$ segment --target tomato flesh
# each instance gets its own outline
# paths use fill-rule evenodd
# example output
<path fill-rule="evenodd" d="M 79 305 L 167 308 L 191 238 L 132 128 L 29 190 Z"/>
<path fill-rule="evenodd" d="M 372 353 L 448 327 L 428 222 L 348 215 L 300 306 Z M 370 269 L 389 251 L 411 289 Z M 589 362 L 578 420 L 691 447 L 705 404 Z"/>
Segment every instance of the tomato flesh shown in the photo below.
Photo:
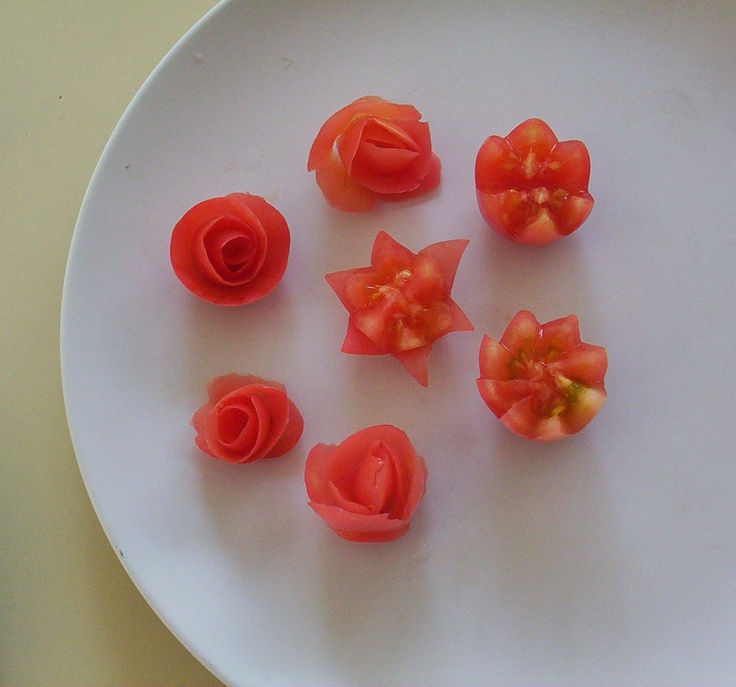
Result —
<path fill-rule="evenodd" d="M 543 441 L 556 440 L 578 432 L 591 421 L 605 401 L 606 395 L 604 380 L 607 369 L 607 356 L 605 348 L 581 342 L 578 319 L 574 314 L 541 325 L 531 312 L 522 310 L 514 316 L 500 340 L 495 340 L 486 335 L 481 343 L 479 359 L 480 376 L 477 382 L 481 397 L 492 412 L 511 430 L 526 438 Z"/>
<path fill-rule="evenodd" d="M 350 314 L 346 336 L 342 348 L 343 352 L 358 354 L 390 354 L 397 358 L 421 384 L 427 385 L 427 361 L 432 344 L 440 338 L 453 331 L 471 331 L 472 324 L 451 297 L 451 290 L 459 261 L 468 241 L 459 239 L 435 243 L 415 254 L 384 232 L 379 232 L 373 246 L 370 266 L 328 274 L 326 279 Z"/>
<path fill-rule="evenodd" d="M 420 254 L 412 258 L 406 266 L 380 265 L 376 268 L 350 276 L 346 283 L 346 296 L 354 310 L 354 322 L 358 329 L 379 347 L 389 352 L 398 352 L 418 348 L 434 341 L 449 332 L 452 325 L 451 307 L 447 301 L 449 294 L 439 263 L 430 256 Z"/>
<path fill-rule="evenodd" d="M 516 242 L 532 245 L 544 245 L 571 233 L 581 226 L 591 212 L 594 201 L 588 190 L 590 171 L 590 160 L 588 151 L 583 141 L 573 140 L 560 142 L 547 124 L 539 119 L 529 119 L 519 125 L 506 138 L 494 135 L 486 139 L 479 150 L 475 166 L 475 179 L 478 205 L 484 219 L 495 231 Z"/>

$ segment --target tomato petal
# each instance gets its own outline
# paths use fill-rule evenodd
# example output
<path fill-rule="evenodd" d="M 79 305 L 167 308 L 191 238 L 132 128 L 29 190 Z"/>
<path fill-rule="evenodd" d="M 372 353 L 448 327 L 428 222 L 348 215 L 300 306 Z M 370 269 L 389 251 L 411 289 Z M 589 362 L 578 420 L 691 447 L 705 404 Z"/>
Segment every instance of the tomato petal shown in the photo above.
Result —
<path fill-rule="evenodd" d="M 381 348 L 367 337 L 354 323 L 351 317 L 341 348 L 341 351 L 348 354 L 365 355 L 381 355 L 390 352 Z"/>
<path fill-rule="evenodd" d="M 561 234 L 556 221 L 548 208 L 540 208 L 538 212 L 526 222 L 522 229 L 516 234 L 514 238 L 516 242 L 526 245 L 535 245 L 540 246 L 547 245 L 560 238 Z"/>
<path fill-rule="evenodd" d="M 325 157 L 316 169 L 316 180 L 319 187 L 328 203 L 333 207 L 340 210 L 353 213 L 368 212 L 375 206 L 376 198 L 374 194 L 363 186 L 350 178 L 340 158 L 336 154 L 332 154 L 328 157 Z"/>
<path fill-rule="evenodd" d="M 576 401 L 568 406 L 564 413 L 560 414 L 559 418 L 566 434 L 573 434 L 578 432 L 588 425 L 598 412 L 604 403 L 607 397 L 604 390 L 591 388 L 581 387 L 576 397 Z"/>
<path fill-rule="evenodd" d="M 279 457 L 291 451 L 298 442 L 303 432 L 304 426 L 304 422 L 303 417 L 294 402 L 289 399 L 288 404 L 288 421 L 280 437 L 264 457 L 268 458 Z"/>
<path fill-rule="evenodd" d="M 583 142 L 578 140 L 569 140 L 557 143 L 554 147 L 540 172 L 539 179 L 539 185 L 547 186 L 553 188 L 563 188 L 573 194 L 587 193 L 591 167 L 590 156 L 587 148 Z"/>
<path fill-rule="evenodd" d="M 513 150 L 520 155 L 527 155 L 531 153 L 537 160 L 544 160 L 549 157 L 553 149 L 558 143 L 558 139 L 550 127 L 543 120 L 536 118 L 531 118 L 526 120 L 513 129 L 506 138 Z"/>
<path fill-rule="evenodd" d="M 417 382 L 424 387 L 428 386 L 428 360 L 431 350 L 431 344 L 409 350 L 393 353 L 393 357 L 397 359 Z"/>
<path fill-rule="evenodd" d="M 513 405 L 500 419 L 503 424 L 522 437 L 538 441 L 554 441 L 566 437 L 569 433 L 565 428 L 559 415 L 544 417 L 539 415 L 534 397 L 530 396 Z"/>
<path fill-rule="evenodd" d="M 474 331 L 474 326 L 462 309 L 452 300 L 450 301 L 451 324 L 448 333 L 456 331 Z"/>
<path fill-rule="evenodd" d="M 370 259 L 371 265 L 380 270 L 387 273 L 399 271 L 409 264 L 416 255 L 394 239 L 386 231 L 379 231 L 374 241 Z"/>
<path fill-rule="evenodd" d="M 350 177 L 371 191 L 384 194 L 405 193 L 416 189 L 430 168 L 431 144 L 428 124 L 421 122 L 393 122 L 365 116 L 352 121 L 340 137 L 337 146 L 338 154 Z"/>
<path fill-rule="evenodd" d="M 581 226 L 591 213 L 594 203 L 592 196 L 588 193 L 582 194 L 576 195 L 571 195 L 556 211 L 557 229 L 561 235 L 567 235 L 571 233 Z"/>
<path fill-rule="evenodd" d="M 336 448 L 336 444 L 330 444 L 318 443 L 309 452 L 307 458 L 307 463 L 305 467 L 305 483 L 310 499 L 321 502 L 331 502 L 332 490 L 332 481 L 326 467 L 332 454 L 333 454 Z"/>
<path fill-rule="evenodd" d="M 434 152 L 429 159 L 428 170 L 413 190 L 397 193 L 376 194 L 379 199 L 385 202 L 395 202 L 409 200 L 409 199 L 424 195 L 436 189 L 440 185 L 442 167 L 440 159 Z"/>
<path fill-rule="evenodd" d="M 420 251 L 419 254 L 425 254 L 430 256 L 438 262 L 443 273 L 448 292 L 452 288 L 457 270 L 462 256 L 469 243 L 469 240 L 463 239 L 456 239 L 439 242 L 430 245 Z"/>
<path fill-rule="evenodd" d="M 404 119 L 422 118 L 413 106 L 391 103 L 377 96 L 364 96 L 337 111 L 322 125 L 310 149 L 307 167 L 308 171 L 314 171 L 325 158 L 332 155 L 334 143 L 341 133 L 356 115 L 367 114 L 388 118 L 397 117 Z"/>
<path fill-rule="evenodd" d="M 330 495 L 332 499 L 331 503 L 341 509 L 349 512 L 364 516 L 366 516 L 374 514 L 369 507 L 352 500 L 342 493 L 339 487 L 334 482 L 329 482 Z"/>
<path fill-rule="evenodd" d="M 349 541 L 368 543 L 379 543 L 393 541 L 405 535 L 409 527 L 409 522 L 402 519 L 391 518 L 386 513 L 366 515 L 349 512 L 338 506 L 310 501 L 309 506 L 342 538 Z"/>
<path fill-rule="evenodd" d="M 338 297 L 345 308 L 349 310 L 355 307 L 354 300 L 348 297 L 347 288 L 347 282 L 357 275 L 368 274 L 373 274 L 372 268 L 361 268 L 335 272 L 325 275 L 325 279 Z"/>
<path fill-rule="evenodd" d="M 475 173 L 476 187 L 479 192 L 492 194 L 512 188 L 518 188 L 524 181 L 517 159 L 507 140 L 497 135 L 492 135 L 485 140 L 478 152 L 475 164 Z"/>
<path fill-rule="evenodd" d="M 587 387 L 602 387 L 608 364 L 606 348 L 582 343 L 574 351 L 565 354 L 559 359 L 551 362 L 547 365 L 553 372 L 579 382 Z"/>
<path fill-rule="evenodd" d="M 520 310 L 511 320 L 500 340 L 501 344 L 514 354 L 521 349 L 527 347 L 535 347 L 540 333 L 540 324 L 534 315 L 530 312 L 526 310 Z"/>
<path fill-rule="evenodd" d="M 478 389 L 484 401 L 495 415 L 500 418 L 515 405 L 531 396 L 536 395 L 540 388 L 539 384 L 529 380 L 522 379 L 500 380 L 482 378 L 477 380 Z"/>
<path fill-rule="evenodd" d="M 578 346 L 581 343 L 578 318 L 574 315 L 569 315 L 549 322 L 540 327 L 538 335 L 540 349 L 545 349 L 553 348 L 558 350 L 560 354 Z"/>
<path fill-rule="evenodd" d="M 510 373 L 509 367 L 512 357 L 508 349 L 499 342 L 484 334 L 481 344 L 479 355 L 479 365 L 481 376 L 496 381 L 504 381 L 509 379 Z"/>

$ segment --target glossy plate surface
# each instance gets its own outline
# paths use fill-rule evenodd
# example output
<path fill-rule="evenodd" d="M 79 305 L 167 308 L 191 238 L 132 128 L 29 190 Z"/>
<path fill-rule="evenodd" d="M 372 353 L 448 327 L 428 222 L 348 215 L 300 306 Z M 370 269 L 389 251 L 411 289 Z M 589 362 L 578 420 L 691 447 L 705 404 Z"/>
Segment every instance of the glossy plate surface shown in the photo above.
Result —
<path fill-rule="evenodd" d="M 231 687 L 416 687 L 544 685 L 725 685 L 736 675 L 736 424 L 733 395 L 736 378 L 736 226 L 732 215 L 736 191 L 736 6 L 729 2 L 463 2 L 318 2 L 225 2 L 208 15 L 173 49 L 137 95 L 110 140 L 84 200 L 72 246 L 62 308 L 62 370 L 70 427 L 81 470 L 101 522 L 127 570 L 160 617 L 199 659 Z M 327 272 L 364 265 L 379 229 L 414 250 L 447 238 L 470 238 L 452 293 L 477 329 L 443 338 L 430 356 L 430 387 L 422 388 L 391 358 L 354 357 L 339 353 L 347 315 L 322 277 Z M 481 335 L 500 336 L 511 316 L 525 307 L 543 322 L 575 312 L 585 339 L 609 349 L 608 403 L 583 433 L 552 445 L 536 445 L 510 434 L 486 409 L 474 387 Z M 358 217 L 328 209 L 305 163 L 309 147 L 322 122 L 338 108 L 367 93 L 414 104 L 429 122 L 445 177 L 437 194 Z M 576 234 L 541 250 L 512 244 L 486 228 L 476 206 L 473 181 L 474 154 L 489 133 L 505 134 L 527 117 L 545 118 L 560 139 L 582 138 L 592 155 L 593 214 Z M 386 545 L 352 545 L 335 537 L 308 507 L 301 473 L 307 450 L 317 442 L 335 443 L 362 427 L 386 421 L 406 430 L 429 467 L 428 493 L 406 538 Z M 199 301 L 179 285 L 167 262 L 170 229 L 198 200 L 235 191 L 262 194 L 288 218 L 293 238 L 290 266 L 277 291 L 251 306 L 227 310 Z M 188 423 L 211 377 L 233 371 L 282 380 L 305 416 L 303 440 L 288 457 L 236 468 L 199 455 Z"/>

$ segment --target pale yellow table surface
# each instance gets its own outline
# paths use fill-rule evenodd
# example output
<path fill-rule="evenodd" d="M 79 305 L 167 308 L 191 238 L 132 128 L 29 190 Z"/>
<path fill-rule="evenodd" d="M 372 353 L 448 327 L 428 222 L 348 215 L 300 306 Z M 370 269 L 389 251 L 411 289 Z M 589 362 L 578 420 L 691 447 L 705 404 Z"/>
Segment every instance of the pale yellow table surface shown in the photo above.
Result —
<path fill-rule="evenodd" d="M 180 37 L 214 5 L 217 0 L 0 0 L 0 284 L 2 394 L 0 457 L 0 686 L 7 687 L 209 687 L 221 684 L 180 645 L 144 601 L 120 565 L 97 520 L 80 477 L 66 424 L 59 370 L 59 318 L 63 278 L 69 245 L 82 199 L 102 149 L 128 103 L 153 68 Z"/>

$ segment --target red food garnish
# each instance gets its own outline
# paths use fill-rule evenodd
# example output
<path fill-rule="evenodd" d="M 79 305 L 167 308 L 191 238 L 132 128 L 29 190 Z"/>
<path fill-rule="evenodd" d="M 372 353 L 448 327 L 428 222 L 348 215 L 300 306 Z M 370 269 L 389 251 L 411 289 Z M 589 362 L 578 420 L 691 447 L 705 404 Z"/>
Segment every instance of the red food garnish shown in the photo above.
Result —
<path fill-rule="evenodd" d="M 439 186 L 441 173 L 440 159 L 432 152 L 429 124 L 420 121 L 421 115 L 412 105 L 392 103 L 375 96 L 366 96 L 355 101 L 332 115 L 320 129 L 310 150 L 307 169 L 316 172 L 316 180 L 328 203 L 338 209 L 349 212 L 368 212 L 375 206 L 377 200 L 391 201 L 402 200 L 427 193 Z"/>
<path fill-rule="evenodd" d="M 485 220 L 495 231 L 516 242 L 533 245 L 545 245 L 576 230 L 589 217 L 594 201 L 588 191 L 590 160 L 587 148 L 582 141 L 574 140 L 560 142 L 547 124 L 539 119 L 529 119 L 519 125 L 505 138 L 494 135 L 486 139 L 478 153 L 475 166 L 475 181 L 479 208 Z"/>
<path fill-rule="evenodd" d="M 305 466 L 305 482 L 311 508 L 343 539 L 360 542 L 385 542 L 397 539 L 407 532 L 410 520 L 425 493 L 427 473 L 425 462 L 416 452 L 406 433 L 392 425 L 379 425 L 360 430 L 337 445 L 316 444 L 308 454 Z"/>
<path fill-rule="evenodd" d="M 372 250 L 370 266 L 327 274 L 325 278 L 349 313 L 348 328 L 341 350 L 346 353 L 365 355 L 390 354 L 398 360 L 421 385 L 428 386 L 427 362 L 433 342 L 452 331 L 472 331 L 472 324 L 450 295 L 458 264 L 469 241 L 460 239 L 445 241 L 433 244 L 415 254 L 397 242 L 385 232 L 380 232 L 376 237 Z"/>
<path fill-rule="evenodd" d="M 532 313 L 523 310 L 515 314 L 499 342 L 486 335 L 482 340 L 479 357 L 480 377 L 477 382 L 480 395 L 491 410 L 509 429 L 526 438 L 543 441 L 557 440 L 580 431 L 592 420 L 606 399 L 604 380 L 607 369 L 607 356 L 605 348 L 585 343 L 580 340 L 578 319 L 574 314 L 540 325 Z"/>
<path fill-rule="evenodd" d="M 186 212 L 173 229 L 170 245 L 170 260 L 175 273 L 184 286 L 197 296 L 212 303 L 231 306 L 251 303 L 269 294 L 278 284 L 286 270 L 290 247 L 290 232 L 284 217 L 261 197 L 243 193 L 235 193 L 202 201 Z"/>
<path fill-rule="evenodd" d="M 289 399 L 283 384 L 254 376 L 231 373 L 211 379 L 207 387 L 208 401 L 195 412 L 191 422 L 196 431 L 195 443 L 205 453 L 214 458 L 230 463 L 250 463 L 262 458 L 279 457 L 292 449 L 300 438 L 303 430 L 303 419 L 295 404 Z"/>

